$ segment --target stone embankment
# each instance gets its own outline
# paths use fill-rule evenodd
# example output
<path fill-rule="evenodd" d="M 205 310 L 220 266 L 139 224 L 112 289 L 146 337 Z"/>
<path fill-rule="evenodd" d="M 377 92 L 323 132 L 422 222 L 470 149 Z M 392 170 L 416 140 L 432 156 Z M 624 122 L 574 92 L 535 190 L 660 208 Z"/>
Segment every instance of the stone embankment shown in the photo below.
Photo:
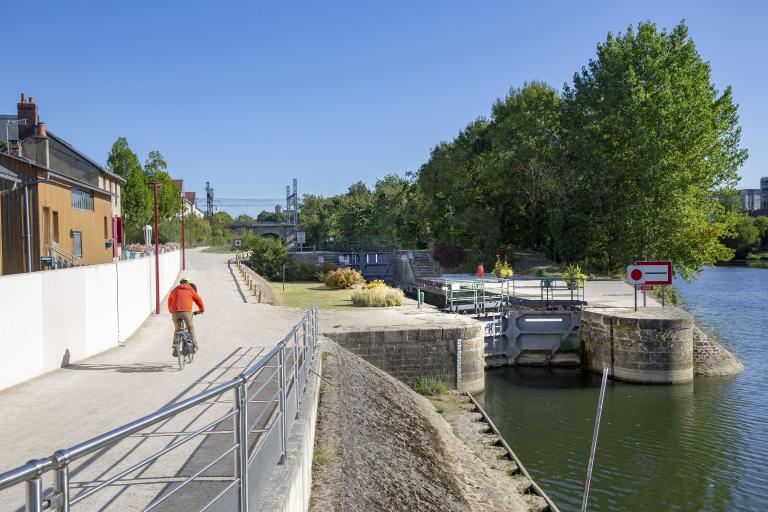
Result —
<path fill-rule="evenodd" d="M 334 343 L 323 345 L 323 377 L 314 461 L 313 484 L 310 510 L 318 512 L 352 510 L 407 512 L 416 511 L 515 511 L 540 510 L 540 502 L 523 494 L 531 486 L 501 469 L 494 469 L 453 434 L 451 427 L 428 400 L 418 395 L 402 383 Z"/>
<path fill-rule="evenodd" d="M 693 354 L 694 374 L 705 376 L 728 376 L 740 373 L 744 368 L 743 364 L 730 352 L 704 332 L 698 327 L 694 325 L 693 336 Z"/>

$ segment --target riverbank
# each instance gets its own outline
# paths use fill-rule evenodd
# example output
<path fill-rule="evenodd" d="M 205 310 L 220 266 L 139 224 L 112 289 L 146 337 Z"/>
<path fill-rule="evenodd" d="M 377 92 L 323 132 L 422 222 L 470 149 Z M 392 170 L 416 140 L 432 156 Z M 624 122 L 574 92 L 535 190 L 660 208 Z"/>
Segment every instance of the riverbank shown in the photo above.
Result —
<path fill-rule="evenodd" d="M 473 448 L 457 436 L 451 426 L 432 403 L 397 380 L 335 344 L 329 343 L 323 346 L 323 374 L 314 461 L 311 511 L 371 510 L 404 511 L 517 511 L 542 510 L 540 501 L 524 492 L 531 485 L 518 477 L 514 477 L 499 463 L 492 465 L 478 455 L 480 446 Z M 470 412 L 458 404 L 449 406 L 452 418 L 468 415 L 461 422 L 465 425 L 471 424 Z M 442 410 L 444 415 L 449 405 L 447 400 Z"/>

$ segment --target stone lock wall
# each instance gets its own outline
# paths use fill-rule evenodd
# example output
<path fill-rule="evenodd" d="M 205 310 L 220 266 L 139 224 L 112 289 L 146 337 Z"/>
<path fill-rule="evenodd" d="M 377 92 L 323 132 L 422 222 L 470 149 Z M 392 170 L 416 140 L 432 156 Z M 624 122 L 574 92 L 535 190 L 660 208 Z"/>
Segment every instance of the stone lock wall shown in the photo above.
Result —
<path fill-rule="evenodd" d="M 585 308 L 581 314 L 580 339 L 585 362 L 589 369 L 601 374 L 603 367 L 608 367 L 610 376 L 615 379 L 635 383 L 685 383 L 693 380 L 693 344 L 694 322 L 689 314 L 679 308 L 668 307 L 664 308 L 643 308 L 636 312 L 632 309 L 614 308 Z"/>
<path fill-rule="evenodd" d="M 470 325 L 457 327 L 408 327 L 374 328 L 366 330 L 329 332 L 325 334 L 339 345 L 410 386 L 420 377 L 430 375 L 439 375 L 449 387 L 456 387 L 457 379 L 457 340 L 461 339 L 461 360 L 460 389 L 472 393 L 482 392 L 484 388 L 484 336 L 482 324 L 478 323 Z"/>

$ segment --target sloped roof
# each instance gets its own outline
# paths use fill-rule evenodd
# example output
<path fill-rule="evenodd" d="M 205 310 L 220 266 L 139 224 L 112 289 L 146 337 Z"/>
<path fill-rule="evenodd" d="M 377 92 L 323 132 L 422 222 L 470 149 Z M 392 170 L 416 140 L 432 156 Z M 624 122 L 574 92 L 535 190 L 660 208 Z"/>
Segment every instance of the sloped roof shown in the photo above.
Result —
<path fill-rule="evenodd" d="M 81 161 L 89 165 L 99 172 L 102 172 L 116 180 L 121 184 L 125 184 L 125 179 L 118 175 L 107 170 L 89 157 L 77 149 L 72 145 L 60 137 L 49 131 L 47 131 L 48 138 L 56 145 L 58 149 L 65 153 L 67 153 L 77 161 Z M 60 169 L 60 171 L 65 171 L 65 169 Z"/>

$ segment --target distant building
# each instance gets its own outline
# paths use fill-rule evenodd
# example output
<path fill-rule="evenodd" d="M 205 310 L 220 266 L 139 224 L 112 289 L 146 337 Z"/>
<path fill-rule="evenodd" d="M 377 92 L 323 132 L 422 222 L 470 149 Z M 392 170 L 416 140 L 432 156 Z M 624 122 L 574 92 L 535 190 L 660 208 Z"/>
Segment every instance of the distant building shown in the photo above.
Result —
<path fill-rule="evenodd" d="M 48 131 L 39 118 L 37 105 L 31 96 L 28 100 L 23 93 L 17 107 L 17 115 L 0 115 L 0 139 L 8 145 L 6 152 L 0 152 L 0 275 L 39 270 L 46 268 L 111 262 L 119 256 L 118 245 L 121 241 L 121 213 L 120 192 L 126 180 L 108 171 L 61 138 Z"/>
<path fill-rule="evenodd" d="M 762 177 L 760 181 L 760 188 L 752 189 L 739 189 L 738 192 L 740 196 L 742 209 L 749 212 L 754 212 L 760 210 L 764 210 L 768 209 L 768 177 Z"/>
<path fill-rule="evenodd" d="M 204 217 L 204 213 L 196 206 L 196 192 L 188 192 L 184 191 L 183 179 L 174 179 L 173 181 L 177 188 L 181 193 L 185 216 L 190 216 L 190 215 L 201 218 Z"/>

